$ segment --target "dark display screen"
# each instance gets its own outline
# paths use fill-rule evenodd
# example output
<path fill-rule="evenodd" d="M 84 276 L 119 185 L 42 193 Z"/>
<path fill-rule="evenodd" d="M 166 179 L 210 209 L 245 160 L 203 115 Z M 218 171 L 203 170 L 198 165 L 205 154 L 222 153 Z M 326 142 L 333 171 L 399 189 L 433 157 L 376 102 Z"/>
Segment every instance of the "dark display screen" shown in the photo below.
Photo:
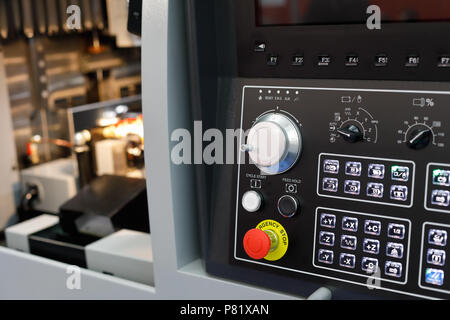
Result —
<path fill-rule="evenodd" d="M 380 7 L 381 11 L 381 22 L 410 22 L 433 21 L 450 21 L 450 0 L 256 0 L 257 22 L 258 26 L 275 25 L 313 25 L 336 24 L 365 23 L 368 17 L 367 8 L 371 5 L 376 5 Z"/>

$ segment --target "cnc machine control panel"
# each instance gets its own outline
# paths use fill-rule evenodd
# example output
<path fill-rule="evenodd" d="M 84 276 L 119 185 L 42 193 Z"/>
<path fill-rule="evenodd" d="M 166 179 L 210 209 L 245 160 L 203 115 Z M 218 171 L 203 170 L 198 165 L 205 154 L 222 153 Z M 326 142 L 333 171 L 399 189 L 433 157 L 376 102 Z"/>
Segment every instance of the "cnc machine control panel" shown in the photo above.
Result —
<path fill-rule="evenodd" d="M 230 254 L 232 264 L 259 269 L 279 275 L 313 278 L 382 290 L 414 297 L 450 298 L 450 239 L 450 158 L 448 150 L 450 146 L 450 90 L 369 89 L 356 86 L 343 88 L 323 87 L 297 87 L 294 80 L 276 80 L 273 86 L 268 78 L 260 85 L 249 85 L 242 83 L 242 102 L 238 118 L 243 132 L 240 137 L 241 150 L 244 154 L 236 167 L 235 204 L 231 232 L 232 246 Z"/>

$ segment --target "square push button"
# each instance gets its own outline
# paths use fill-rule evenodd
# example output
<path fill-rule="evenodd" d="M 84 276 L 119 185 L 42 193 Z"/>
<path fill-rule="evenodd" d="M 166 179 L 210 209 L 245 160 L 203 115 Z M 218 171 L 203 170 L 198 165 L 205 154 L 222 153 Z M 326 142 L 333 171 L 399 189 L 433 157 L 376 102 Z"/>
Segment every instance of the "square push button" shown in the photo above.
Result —
<path fill-rule="evenodd" d="M 449 207 L 450 203 L 450 192 L 445 190 L 434 190 L 433 192 L 432 190 L 431 202 L 434 206 L 435 205 L 443 207 Z"/>
<path fill-rule="evenodd" d="M 439 266 L 443 266 L 445 265 L 446 257 L 446 252 L 442 250 L 432 249 L 428 249 L 427 254 L 427 263 Z"/>
<path fill-rule="evenodd" d="M 318 61 L 317 65 L 321 67 L 326 67 L 330 65 L 331 63 L 331 57 L 328 55 L 322 55 L 318 57 Z"/>
<path fill-rule="evenodd" d="M 387 261 L 385 264 L 385 274 L 388 276 L 399 278 L 402 276 L 402 264 L 398 262 Z"/>
<path fill-rule="evenodd" d="M 342 253 L 340 256 L 339 264 L 343 267 L 348 268 L 354 269 L 356 264 L 356 259 L 355 255 Z"/>
<path fill-rule="evenodd" d="M 347 231 L 353 232 L 357 232 L 358 228 L 358 220 L 357 218 L 347 217 L 343 217 L 342 224 L 342 230 Z"/>
<path fill-rule="evenodd" d="M 429 284 L 440 286 L 442 286 L 444 283 L 444 271 L 442 270 L 430 268 L 427 268 L 425 272 L 425 282 Z"/>
<path fill-rule="evenodd" d="M 357 55 L 351 54 L 353 55 L 347 55 L 346 58 L 345 62 L 345 66 L 350 67 L 355 67 L 359 65 L 359 57 Z"/>
<path fill-rule="evenodd" d="M 363 251 L 367 253 L 375 254 L 379 254 L 380 244 L 381 243 L 377 240 L 371 239 L 364 239 L 363 247 Z"/>
<path fill-rule="evenodd" d="M 321 245 L 330 246 L 334 246 L 335 241 L 335 237 L 334 233 L 328 232 L 320 232 L 319 237 L 319 242 Z"/>
<path fill-rule="evenodd" d="M 272 66 L 277 66 L 279 63 L 279 56 L 277 55 L 269 55 L 267 61 L 267 65 Z"/>
<path fill-rule="evenodd" d="M 378 67 L 386 67 L 389 63 L 389 57 L 387 55 L 383 54 L 380 54 L 375 57 L 375 66 Z"/>
<path fill-rule="evenodd" d="M 403 201 L 407 201 L 408 197 L 408 187 L 406 186 L 398 186 L 394 185 L 393 187 L 392 185 L 390 192 L 390 196 L 391 200 Z"/>
<path fill-rule="evenodd" d="M 369 183 L 367 186 L 367 196 L 374 198 L 379 198 L 377 199 L 383 198 L 384 192 L 384 185 L 379 183 Z"/>
<path fill-rule="evenodd" d="M 350 180 L 346 180 L 344 184 L 344 192 L 348 194 L 357 195 L 361 194 L 360 193 L 360 182 L 358 181 Z"/>
<path fill-rule="evenodd" d="M 340 165 L 339 166 L 339 161 L 335 160 L 325 160 L 324 163 L 323 168 L 323 172 L 333 174 L 338 174 Z"/>
<path fill-rule="evenodd" d="M 400 239 L 404 239 L 406 229 L 405 225 L 400 224 L 396 224 L 390 223 L 388 226 L 388 237 L 391 238 Z"/>
<path fill-rule="evenodd" d="M 325 191 L 333 192 L 337 192 L 338 190 L 338 179 L 332 178 L 324 178 L 323 180 L 322 189 Z"/>
<path fill-rule="evenodd" d="M 256 41 L 255 44 L 254 48 L 254 52 L 265 52 L 266 48 L 266 44 L 265 43 L 260 41 Z"/>
<path fill-rule="evenodd" d="M 320 226 L 322 227 L 331 228 L 335 228 L 336 224 L 336 216 L 331 214 L 323 213 L 322 213 L 320 217 Z"/>
<path fill-rule="evenodd" d="M 389 257 L 400 259 L 404 258 L 403 257 L 404 248 L 403 244 L 395 243 L 389 243 L 387 244 L 386 255 Z"/>
<path fill-rule="evenodd" d="M 443 247 L 446 246 L 447 242 L 447 231 L 443 230 L 431 229 L 429 231 L 428 238 L 428 242 L 429 244 Z"/>
<path fill-rule="evenodd" d="M 322 263 L 331 264 L 333 264 L 334 256 L 334 252 L 329 250 L 320 249 L 318 253 L 318 261 Z"/>
<path fill-rule="evenodd" d="M 432 173 L 433 177 L 433 185 L 441 186 L 450 187 L 450 171 L 446 170 L 443 170 L 437 169 L 432 171 L 434 172 Z"/>
<path fill-rule="evenodd" d="M 356 250 L 357 246 L 357 239 L 355 236 L 343 235 L 341 238 L 341 248 L 351 250 Z"/>
<path fill-rule="evenodd" d="M 297 54 L 292 57 L 292 63 L 290 63 L 294 66 L 303 66 L 304 64 L 304 57 L 303 55 L 299 55 Z"/>
<path fill-rule="evenodd" d="M 409 180 L 409 167 L 401 166 L 392 166 L 391 171 L 391 179 L 395 181 L 399 181 L 406 182 Z"/>
<path fill-rule="evenodd" d="M 379 236 L 381 232 L 381 223 L 380 221 L 366 220 L 365 223 L 364 228 L 364 232 L 367 234 Z"/>
<path fill-rule="evenodd" d="M 345 171 L 346 175 L 353 176 L 361 176 L 361 174 L 362 164 L 359 162 L 347 162 L 346 164 Z"/>
<path fill-rule="evenodd" d="M 440 56 L 438 60 L 438 67 L 450 67 L 450 55 L 442 55 L 444 56 Z"/>
<path fill-rule="evenodd" d="M 408 67 L 418 67 L 420 64 L 420 57 L 417 55 L 411 55 L 406 58 L 405 66 Z"/>
<path fill-rule="evenodd" d="M 385 173 L 385 166 L 382 164 L 369 164 L 368 175 L 369 178 L 378 179 L 384 179 Z"/>

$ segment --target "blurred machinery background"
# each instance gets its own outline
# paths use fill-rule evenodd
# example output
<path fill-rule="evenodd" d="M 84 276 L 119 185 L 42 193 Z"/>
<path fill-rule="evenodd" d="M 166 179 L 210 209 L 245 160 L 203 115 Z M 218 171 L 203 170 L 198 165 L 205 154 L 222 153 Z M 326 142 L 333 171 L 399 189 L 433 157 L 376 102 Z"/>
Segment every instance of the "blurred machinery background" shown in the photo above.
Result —
<path fill-rule="evenodd" d="M 127 12 L 128 0 L 80 0 L 76 1 L 56 0 L 35 1 L 31 0 L 0 0 L 0 36 L 5 58 L 4 65 L 7 79 L 19 167 L 23 169 L 35 164 L 70 155 L 67 149 L 55 143 L 46 143 L 58 140 L 71 141 L 67 115 L 67 110 L 73 107 L 101 101 L 107 101 L 140 94 L 141 87 L 140 62 L 140 41 L 138 37 L 127 32 Z M 81 24 L 74 29 L 70 29 L 72 23 L 78 17 Z M 37 147 L 29 144 L 37 138 L 44 142 Z M 77 12 L 70 9 L 73 4 L 82 9 L 76 17 Z"/>

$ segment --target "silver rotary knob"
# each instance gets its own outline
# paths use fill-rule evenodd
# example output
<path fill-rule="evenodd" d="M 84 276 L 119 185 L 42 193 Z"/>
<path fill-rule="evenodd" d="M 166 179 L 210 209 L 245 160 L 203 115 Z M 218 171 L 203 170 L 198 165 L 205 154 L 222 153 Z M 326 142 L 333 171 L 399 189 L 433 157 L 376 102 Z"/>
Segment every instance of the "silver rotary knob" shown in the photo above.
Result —
<path fill-rule="evenodd" d="M 292 119 L 285 115 L 278 113 L 268 113 L 258 119 L 254 125 L 250 130 L 247 139 L 247 143 L 243 148 L 248 152 L 251 162 L 257 166 L 263 174 L 272 175 L 280 174 L 289 170 L 295 165 L 299 158 L 302 150 L 302 137 L 298 126 Z"/>

